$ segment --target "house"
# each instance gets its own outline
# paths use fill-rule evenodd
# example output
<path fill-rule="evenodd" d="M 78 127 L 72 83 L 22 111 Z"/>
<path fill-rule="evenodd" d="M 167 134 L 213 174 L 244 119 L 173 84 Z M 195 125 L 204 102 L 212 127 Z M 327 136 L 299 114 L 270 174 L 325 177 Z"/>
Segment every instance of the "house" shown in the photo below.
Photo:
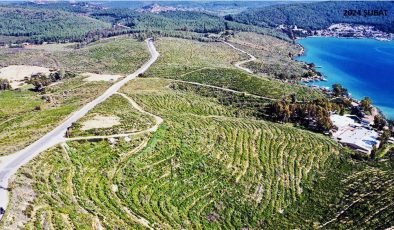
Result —
<path fill-rule="evenodd" d="M 380 144 L 379 133 L 375 131 L 369 127 L 361 124 L 350 116 L 342 116 L 334 114 L 330 117 L 333 123 L 337 127 L 335 131 L 334 129 L 332 132 L 333 137 L 340 143 L 362 153 L 370 154 L 374 148 L 374 147 L 378 148 Z"/>

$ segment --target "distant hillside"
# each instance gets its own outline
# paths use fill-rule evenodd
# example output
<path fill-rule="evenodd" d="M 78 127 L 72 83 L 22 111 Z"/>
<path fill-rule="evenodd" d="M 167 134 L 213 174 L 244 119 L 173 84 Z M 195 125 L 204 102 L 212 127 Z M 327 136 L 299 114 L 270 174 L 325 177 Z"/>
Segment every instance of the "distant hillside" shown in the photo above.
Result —
<path fill-rule="evenodd" d="M 21 37 L 22 36 L 27 37 L 26 40 L 32 42 L 39 43 L 43 41 L 77 40 L 82 38 L 89 32 L 111 27 L 110 24 L 91 18 L 72 13 L 62 11 L 54 10 L 32 9 L 20 8 L 0 7 L 0 35 Z"/>
<path fill-rule="evenodd" d="M 142 13 L 127 9 L 109 9 L 107 10 L 103 10 L 97 11 L 91 14 L 91 17 L 115 24 L 121 24 L 131 28 L 132 30 L 139 31 L 153 31 L 160 32 L 164 35 L 171 36 L 184 34 L 188 32 L 198 33 L 203 36 L 206 33 L 218 33 L 226 30 L 249 31 L 266 34 L 285 39 L 285 35 L 279 31 L 268 28 L 263 28 L 251 25 L 247 25 L 236 22 L 227 21 L 220 17 L 201 12 L 187 11 L 172 11 L 156 13 Z"/>
<path fill-rule="evenodd" d="M 327 28 L 330 24 L 345 22 L 350 23 L 374 25 L 379 29 L 386 32 L 394 32 L 394 2 L 349 2 L 329 2 L 307 3 L 301 3 L 272 6 L 246 11 L 236 15 L 229 15 L 225 17 L 227 20 L 264 27 L 267 26 L 277 26 L 281 24 L 296 25 L 305 29 L 320 29 Z M 364 10 L 387 10 L 388 14 L 387 16 L 374 16 L 364 17 Z M 344 10 L 361 10 L 361 16 L 344 16 Z"/>

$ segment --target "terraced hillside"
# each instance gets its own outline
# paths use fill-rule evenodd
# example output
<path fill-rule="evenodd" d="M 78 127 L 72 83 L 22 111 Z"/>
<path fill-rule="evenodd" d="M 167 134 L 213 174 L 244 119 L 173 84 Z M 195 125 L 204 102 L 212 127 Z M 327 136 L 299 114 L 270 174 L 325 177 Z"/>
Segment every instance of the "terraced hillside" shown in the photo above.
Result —
<path fill-rule="evenodd" d="M 327 228 L 360 229 L 385 229 L 394 226 L 394 188 L 393 184 L 394 176 L 394 170 L 393 165 L 388 166 L 386 158 L 386 163 L 382 163 L 364 167 L 364 169 L 357 172 L 344 180 L 345 186 L 343 199 L 337 204 L 332 212 L 332 218 L 321 224 Z"/>
<path fill-rule="evenodd" d="M 310 88 L 294 84 L 289 84 L 273 79 L 245 73 L 234 66 L 233 64 L 240 60 L 248 60 L 248 56 L 238 51 L 223 43 L 204 43 L 190 40 L 167 38 L 160 38 L 157 42 L 159 51 L 161 56 L 156 64 L 147 72 L 147 77 L 160 77 L 202 83 L 231 89 L 243 92 L 280 99 L 295 93 L 299 99 L 304 98 L 308 99 L 322 96 L 320 92 Z M 243 39 L 243 37 L 237 37 L 238 41 L 248 41 Z"/>
<path fill-rule="evenodd" d="M 30 183 L 30 196 L 18 196 L 18 192 L 13 193 L 13 201 L 17 200 L 22 205 L 13 206 L 6 219 L 6 226 L 13 226 L 13 218 L 26 221 L 29 228 L 36 228 L 40 226 L 90 228 L 102 226 L 106 228 L 131 226 L 133 228 L 159 227 L 168 229 L 179 228 L 261 228 L 269 222 L 270 217 L 284 212 L 293 203 L 302 198 L 304 189 L 312 185 L 319 175 L 339 153 L 339 149 L 333 141 L 323 136 L 282 125 L 253 119 L 234 108 L 221 105 L 216 98 L 203 97 L 192 92 L 177 91 L 168 87 L 170 79 L 136 79 L 121 90 L 148 111 L 162 117 L 165 121 L 153 135 L 133 136 L 129 143 L 121 137 L 115 145 L 105 140 L 97 142 L 69 142 L 67 147 L 58 147 L 43 154 L 23 169 L 14 182 L 15 189 L 23 184 L 26 190 Z"/>
<path fill-rule="evenodd" d="M 209 43 L 183 39 L 171 38 L 159 38 L 156 42 L 157 48 L 161 56 L 155 65 L 149 70 L 147 74 L 157 77 L 174 77 L 206 67 L 221 68 L 236 68 L 231 64 L 243 58 L 247 59 L 247 56 L 237 52 L 230 47 L 222 43 L 216 42 L 211 42 Z"/>
<path fill-rule="evenodd" d="M 154 123 L 151 117 L 140 113 L 124 98 L 119 94 L 113 96 L 106 101 L 95 108 L 91 111 L 82 119 L 73 125 L 73 131 L 69 134 L 74 137 L 83 136 L 98 136 L 115 134 L 136 132 L 147 129 Z M 112 122 L 113 119 L 118 122 Z"/>
<path fill-rule="evenodd" d="M 292 60 L 301 53 L 302 48 L 298 45 L 274 37 L 252 33 L 240 32 L 229 38 L 229 42 L 242 49 L 252 54 L 257 57 L 257 61 L 249 62 L 244 65 L 249 68 L 254 71 L 253 72 L 267 76 L 283 79 L 293 79 L 301 77 L 304 74 L 308 72 L 303 63 Z"/>

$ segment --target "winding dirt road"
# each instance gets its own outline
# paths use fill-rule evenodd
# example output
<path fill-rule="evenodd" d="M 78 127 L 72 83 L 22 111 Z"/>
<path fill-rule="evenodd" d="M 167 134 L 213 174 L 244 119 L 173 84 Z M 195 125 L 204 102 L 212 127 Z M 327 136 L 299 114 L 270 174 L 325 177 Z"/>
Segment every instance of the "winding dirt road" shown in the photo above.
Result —
<path fill-rule="evenodd" d="M 150 59 L 136 71 L 110 87 L 100 96 L 77 111 L 72 114 L 69 118 L 50 132 L 24 149 L 18 152 L 8 156 L 0 158 L 0 207 L 6 208 L 8 204 L 8 182 L 10 177 L 16 173 L 19 168 L 27 163 L 42 152 L 56 145 L 66 141 L 65 134 L 68 128 L 75 122 L 85 115 L 96 106 L 104 101 L 114 94 L 124 85 L 131 80 L 135 79 L 138 75 L 143 73 L 156 61 L 159 56 L 151 38 L 146 40 L 151 55 Z M 0 220 L 2 216 L 0 213 Z"/>
<path fill-rule="evenodd" d="M 250 58 L 247 60 L 240 61 L 235 63 L 234 65 L 238 68 L 251 74 L 253 74 L 253 71 L 248 68 L 240 66 L 242 65 L 249 62 L 255 61 L 257 58 L 251 54 L 243 50 L 236 47 L 230 43 L 223 41 L 223 43 L 231 47 L 236 50 L 249 56 Z"/>

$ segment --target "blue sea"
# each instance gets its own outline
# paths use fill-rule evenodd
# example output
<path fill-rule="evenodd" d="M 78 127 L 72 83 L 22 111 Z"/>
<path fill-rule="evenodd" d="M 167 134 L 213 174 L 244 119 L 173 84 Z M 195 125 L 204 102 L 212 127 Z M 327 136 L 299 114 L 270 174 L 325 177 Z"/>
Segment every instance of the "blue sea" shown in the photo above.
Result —
<path fill-rule="evenodd" d="M 324 75 L 327 81 L 314 82 L 315 85 L 331 87 L 335 83 L 339 83 L 348 89 L 352 96 L 360 100 L 366 96 L 371 98 L 376 106 L 385 114 L 387 118 L 394 119 L 394 41 L 380 41 L 373 39 L 324 38 L 322 37 L 311 37 L 298 40 L 299 44 L 305 47 L 306 51 L 305 55 L 298 58 L 298 60 L 313 63 L 318 66 L 317 70 Z"/>

